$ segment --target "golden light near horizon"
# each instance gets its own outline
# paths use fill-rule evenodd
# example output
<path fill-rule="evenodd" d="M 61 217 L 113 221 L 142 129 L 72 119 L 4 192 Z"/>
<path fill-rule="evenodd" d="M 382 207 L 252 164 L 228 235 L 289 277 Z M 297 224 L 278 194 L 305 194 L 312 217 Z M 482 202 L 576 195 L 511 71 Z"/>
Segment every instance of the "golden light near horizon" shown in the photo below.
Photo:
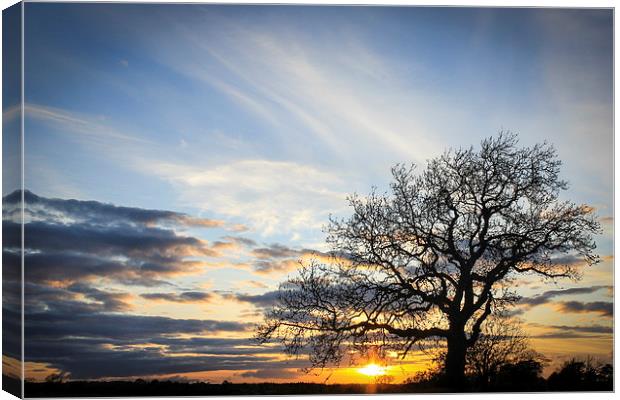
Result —
<path fill-rule="evenodd" d="M 373 363 L 369 364 L 364 367 L 358 369 L 359 374 L 360 373 L 371 377 L 382 376 L 387 374 L 388 367 L 381 366 Z"/>

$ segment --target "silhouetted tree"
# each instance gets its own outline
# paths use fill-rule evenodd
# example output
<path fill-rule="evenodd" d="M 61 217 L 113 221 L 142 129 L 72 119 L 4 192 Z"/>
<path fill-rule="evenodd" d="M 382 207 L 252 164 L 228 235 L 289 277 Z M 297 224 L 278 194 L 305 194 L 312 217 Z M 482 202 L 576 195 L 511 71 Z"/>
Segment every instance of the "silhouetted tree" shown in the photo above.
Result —
<path fill-rule="evenodd" d="M 327 229 L 328 241 L 336 255 L 331 262 L 313 262 L 301 266 L 298 275 L 281 284 L 277 305 L 268 312 L 256 336 L 262 341 L 275 339 L 281 342 L 289 354 L 308 352 L 313 367 L 339 362 L 346 356 L 378 343 L 382 349 L 396 351 L 403 357 L 417 344 L 439 339 L 447 342 L 446 373 L 454 390 L 462 389 L 465 384 L 466 351 L 478 341 L 483 322 L 493 313 L 503 309 L 518 299 L 509 286 L 516 275 L 526 273 L 535 274 L 545 278 L 579 277 L 570 259 L 592 264 L 597 261 L 592 234 L 600 229 L 590 207 L 559 200 L 559 192 L 567 188 L 567 183 L 559 178 L 560 162 L 553 147 L 545 143 L 519 148 L 516 134 L 502 133 L 497 137 L 484 140 L 478 152 L 472 148 L 451 150 L 428 162 L 425 170 L 416 175 L 414 167 L 398 165 L 392 169 L 391 195 L 373 192 L 365 198 L 354 195 L 348 198 L 353 211 L 351 218 L 340 220 L 331 219 Z"/>
<path fill-rule="evenodd" d="M 429 368 L 425 370 L 416 372 L 413 376 L 409 377 L 405 380 L 404 384 L 417 387 L 427 387 L 440 388 L 445 382 L 445 375 L 443 370 L 440 365 L 434 365 Z"/>
<path fill-rule="evenodd" d="M 66 372 L 59 372 L 57 373 L 53 373 L 47 376 L 46 375 L 45 381 L 48 383 L 62 383 L 66 381 L 70 376 L 70 373 Z"/>
<path fill-rule="evenodd" d="M 609 363 L 602 365 L 598 368 L 598 377 L 600 385 L 603 390 L 613 390 L 613 365 Z"/>
<path fill-rule="evenodd" d="M 549 389 L 555 391 L 570 391 L 613 390 L 613 368 L 611 364 L 604 364 L 596 363 L 590 358 L 583 361 L 572 359 L 564 363 L 560 369 L 552 373 L 547 380 Z"/>
<path fill-rule="evenodd" d="M 500 315 L 490 317 L 483 323 L 480 335 L 476 343 L 469 347 L 466 354 L 466 374 L 471 376 L 479 388 L 483 390 L 497 386 L 498 382 L 506 379 L 498 379 L 500 370 L 517 372 L 522 380 L 532 375 L 537 382 L 542 369 L 542 365 L 545 360 L 542 355 L 531 349 L 527 336 L 523 330 L 520 321 Z M 529 374 L 524 372 L 529 366 L 531 369 Z"/>
<path fill-rule="evenodd" d="M 481 332 L 475 344 L 467 349 L 466 357 L 465 374 L 467 379 L 471 385 L 470 389 L 485 391 L 490 390 L 508 390 L 513 391 L 538 390 L 543 387 L 544 380 L 541 376 L 543 366 L 548 360 L 541 354 L 535 351 L 530 347 L 528 338 L 522 327 L 521 321 L 506 314 L 501 313 L 489 316 L 481 326 Z M 424 373 L 413 377 L 412 382 L 420 381 L 444 387 L 448 386 L 445 366 L 447 355 L 445 349 L 441 349 L 434 355 L 434 366 Z"/>

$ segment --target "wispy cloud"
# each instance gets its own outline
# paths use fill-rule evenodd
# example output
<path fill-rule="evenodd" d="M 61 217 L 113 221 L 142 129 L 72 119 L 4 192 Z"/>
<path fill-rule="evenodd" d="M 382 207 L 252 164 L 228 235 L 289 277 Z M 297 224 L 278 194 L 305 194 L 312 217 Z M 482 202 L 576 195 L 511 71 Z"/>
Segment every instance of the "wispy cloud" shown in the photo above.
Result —
<path fill-rule="evenodd" d="M 128 224 L 146 226 L 154 226 L 159 225 L 209 228 L 226 227 L 223 221 L 204 218 L 199 218 L 177 212 L 161 210 L 156 210 L 121 206 L 93 201 L 88 201 L 72 199 L 62 199 L 41 197 L 27 190 L 24 193 L 24 200 L 27 205 L 25 212 L 27 222 L 36 221 L 58 221 L 64 223 L 79 223 L 87 221 L 91 223 L 100 224 L 111 226 L 122 224 Z M 3 205 L 7 208 L 21 203 L 21 192 L 17 191 L 3 197 Z"/>
<path fill-rule="evenodd" d="M 544 79 L 541 88 L 541 111 L 563 117 L 550 119 L 541 115 L 532 122 L 541 123 L 539 129 L 548 130 L 550 136 L 554 130 L 560 131 L 563 140 L 557 140 L 555 144 L 560 149 L 560 155 L 567 160 L 564 172 L 572 176 L 571 182 L 590 194 L 604 195 L 610 191 L 611 165 L 613 157 L 613 129 L 612 84 L 613 74 L 612 49 L 613 45 L 611 20 L 609 15 L 591 10 L 580 12 L 571 9 L 564 12 L 548 12 L 535 15 L 547 39 L 543 46 L 541 65 Z M 591 154 L 596 156 L 584 157 L 585 148 Z"/>
<path fill-rule="evenodd" d="M 558 325 L 553 325 L 548 327 L 563 331 L 569 330 L 572 331 L 587 333 L 613 334 L 613 327 L 609 326 L 594 325 L 588 326 L 576 326 Z"/>
<path fill-rule="evenodd" d="M 225 293 L 221 295 L 226 299 L 230 299 L 235 300 L 241 302 L 249 303 L 257 307 L 261 308 L 265 308 L 274 305 L 278 297 L 278 291 L 270 291 L 258 295 L 242 294 L 244 293 L 227 294 Z"/>
<path fill-rule="evenodd" d="M 144 293 L 140 295 L 144 299 L 156 301 L 164 301 L 182 303 L 194 303 L 207 302 L 213 299 L 213 295 L 211 293 L 203 292 L 191 291 L 186 292 L 176 293 Z"/>
<path fill-rule="evenodd" d="M 134 135 L 129 135 L 111 127 L 105 120 L 104 116 L 95 117 L 48 106 L 27 103 L 25 106 L 25 118 L 30 118 L 48 123 L 56 126 L 62 132 L 82 135 L 88 137 L 89 142 L 112 140 L 120 140 L 125 142 L 142 143 L 151 143 L 148 139 Z"/>
<path fill-rule="evenodd" d="M 112 151 L 114 159 L 135 171 L 170 182 L 177 188 L 180 201 L 190 207 L 197 208 L 229 217 L 236 217 L 249 223 L 253 229 L 265 235 L 277 233 L 291 233 L 302 228 L 318 231 L 330 214 L 344 209 L 346 193 L 342 191 L 343 184 L 350 184 L 351 176 L 333 172 L 318 166 L 292 161 L 278 161 L 266 159 L 235 160 L 224 164 L 215 164 L 208 162 L 185 162 L 158 147 L 112 127 L 113 123 L 104 120 L 98 121 L 95 117 L 78 115 L 69 111 L 29 105 L 30 116 L 58 127 L 62 131 L 75 132 L 90 137 L 83 144 L 101 152 L 101 144 Z M 178 214 L 175 221 L 190 225 L 208 227 L 223 226 L 223 221 L 191 218 Z M 247 230 L 248 226 L 242 223 L 229 223 L 224 228 L 239 232 Z"/>
<path fill-rule="evenodd" d="M 335 155 L 347 158 L 360 156 L 348 150 L 353 140 L 358 147 L 422 161 L 430 154 L 439 152 L 441 148 L 421 116 L 433 111 L 428 106 L 429 98 L 422 102 L 423 95 L 403 90 L 403 71 L 400 65 L 391 65 L 383 54 L 369 47 L 352 27 L 342 27 L 339 33 L 344 42 L 332 46 L 328 43 L 318 44 L 287 24 L 282 24 L 276 32 L 250 26 L 241 26 L 219 18 L 216 22 L 221 28 L 220 32 L 210 32 L 211 41 L 203 41 L 203 32 L 183 32 L 185 50 L 192 49 L 193 58 L 164 57 L 163 61 L 179 72 L 216 89 L 236 102 L 241 107 L 279 128 L 284 128 L 283 135 L 301 137 L 309 133 Z M 173 48 L 168 54 L 176 54 Z"/>
<path fill-rule="evenodd" d="M 592 286 L 590 287 L 579 287 L 564 289 L 552 290 L 546 291 L 539 295 L 532 297 L 528 297 L 521 299 L 519 303 L 531 307 L 549 303 L 555 298 L 561 296 L 574 295 L 585 294 L 589 294 L 604 289 L 608 289 L 612 287 L 608 286 Z"/>
<path fill-rule="evenodd" d="M 534 329 L 528 329 L 528 333 L 531 338 L 540 339 L 611 339 L 613 334 L 613 326 L 595 324 L 589 325 L 549 325 L 530 322 L 526 324 L 527 326 Z"/>
<path fill-rule="evenodd" d="M 329 214 L 339 211 L 346 205 L 345 201 L 346 195 L 339 190 L 343 178 L 318 168 L 293 162 L 262 160 L 244 160 L 211 167 L 204 167 L 165 163 L 151 163 L 144 167 L 168 180 L 179 188 L 180 197 L 183 202 L 230 217 L 237 217 L 248 221 L 250 227 L 265 235 L 277 233 L 289 233 L 295 230 L 311 228 L 320 228 L 325 222 Z"/>
<path fill-rule="evenodd" d="M 600 301 L 591 302 L 569 301 L 566 301 L 557 303 L 557 311 L 564 313 L 597 313 L 605 317 L 613 318 L 613 303 Z"/>

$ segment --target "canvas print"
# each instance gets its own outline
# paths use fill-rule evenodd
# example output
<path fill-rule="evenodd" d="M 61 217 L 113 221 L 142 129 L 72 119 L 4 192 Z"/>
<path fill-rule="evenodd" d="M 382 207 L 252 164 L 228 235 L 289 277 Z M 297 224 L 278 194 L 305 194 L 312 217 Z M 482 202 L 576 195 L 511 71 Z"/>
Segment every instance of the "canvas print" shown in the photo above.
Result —
<path fill-rule="evenodd" d="M 601 391 L 613 391 L 613 9 L 519 8 L 24 2 L 3 10 L 3 122 L 2 247 L 3 389 L 22 397 L 166 396 Z"/>

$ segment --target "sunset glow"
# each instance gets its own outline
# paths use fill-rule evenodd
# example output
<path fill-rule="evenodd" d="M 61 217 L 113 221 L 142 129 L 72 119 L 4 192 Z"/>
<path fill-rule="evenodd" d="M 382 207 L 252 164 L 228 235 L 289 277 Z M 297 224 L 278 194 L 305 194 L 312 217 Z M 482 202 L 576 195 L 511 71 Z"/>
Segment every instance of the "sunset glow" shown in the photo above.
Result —
<path fill-rule="evenodd" d="M 384 367 L 373 363 L 369 364 L 362 368 L 359 368 L 358 371 L 360 373 L 371 377 L 382 376 L 387 374 L 388 367 Z"/>

